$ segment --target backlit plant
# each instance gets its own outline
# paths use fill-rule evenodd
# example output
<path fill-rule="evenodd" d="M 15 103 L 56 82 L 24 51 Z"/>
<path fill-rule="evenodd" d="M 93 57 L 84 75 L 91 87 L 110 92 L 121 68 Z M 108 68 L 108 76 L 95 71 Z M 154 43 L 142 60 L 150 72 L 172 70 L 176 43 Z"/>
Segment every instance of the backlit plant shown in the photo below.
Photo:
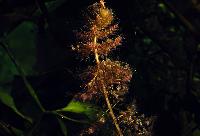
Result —
<path fill-rule="evenodd" d="M 138 114 L 136 110 L 135 105 L 127 106 L 127 110 L 123 111 L 124 110 L 118 108 L 117 111 L 115 108 L 118 104 L 123 105 L 124 96 L 128 91 L 128 84 L 132 77 L 132 70 L 128 64 L 124 62 L 119 61 L 115 61 L 108 58 L 108 54 L 118 46 L 122 44 L 122 36 L 118 32 L 119 27 L 115 20 L 115 17 L 111 9 L 107 8 L 105 4 L 104 0 L 100 0 L 100 2 L 92 5 L 88 7 L 88 11 L 86 24 L 81 31 L 76 33 L 78 40 L 77 45 L 71 48 L 79 53 L 80 53 L 83 58 L 94 56 L 95 61 L 95 65 L 89 67 L 87 71 L 83 74 L 85 81 L 84 87 L 85 91 L 84 93 L 80 94 L 79 98 L 83 101 L 90 101 L 94 99 L 97 101 L 103 98 L 105 101 L 104 108 L 107 107 L 108 111 L 116 130 L 113 134 L 122 136 L 125 135 L 137 135 L 135 136 L 144 135 L 146 136 L 151 134 L 150 131 L 151 122 L 150 118 L 146 118 Z M 100 114 L 99 120 L 89 128 L 83 131 L 81 135 L 87 135 L 97 133 L 97 128 L 101 126 L 106 122 L 107 118 Z"/>

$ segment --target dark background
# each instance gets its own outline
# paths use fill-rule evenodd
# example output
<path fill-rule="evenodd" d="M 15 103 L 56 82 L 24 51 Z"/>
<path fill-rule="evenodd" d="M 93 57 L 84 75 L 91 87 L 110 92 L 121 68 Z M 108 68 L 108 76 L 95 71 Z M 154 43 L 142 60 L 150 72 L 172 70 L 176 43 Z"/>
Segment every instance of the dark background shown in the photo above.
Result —
<path fill-rule="evenodd" d="M 130 94 L 127 101 L 131 102 L 133 98 L 136 99 L 138 110 L 148 116 L 156 116 L 153 132 L 155 136 L 200 136 L 200 57 L 200 2 L 197 0 L 178 0 L 174 1 L 164 0 L 125 0 L 121 1 L 113 0 L 106 0 L 106 5 L 111 8 L 115 14 L 120 26 L 120 31 L 124 37 L 123 45 L 111 54 L 110 57 L 116 60 L 121 60 L 130 64 L 135 71 L 133 77 L 130 87 Z M 63 106 L 70 101 L 74 94 L 81 91 L 79 87 L 81 83 L 78 76 L 87 66 L 90 61 L 83 61 L 81 57 L 71 50 L 71 46 L 76 42 L 74 31 L 79 30 L 84 24 L 83 16 L 85 8 L 97 1 L 91 0 L 7 0 L 0 0 L 0 41 L 2 46 L 0 46 L 0 91 L 5 92 L 12 96 L 19 108 L 23 109 L 25 103 L 29 103 L 30 99 L 23 91 L 24 86 L 16 69 L 3 47 L 4 43 L 11 51 L 15 59 L 18 60 L 21 66 L 24 70 L 28 79 L 36 90 L 44 90 L 37 92 L 45 108 L 50 109 L 55 109 Z M 25 127 L 13 116 L 5 105 L 0 103 L 0 121 L 7 121 L 20 129 Z M 33 115 L 38 109 L 34 107 L 29 107 Z"/>

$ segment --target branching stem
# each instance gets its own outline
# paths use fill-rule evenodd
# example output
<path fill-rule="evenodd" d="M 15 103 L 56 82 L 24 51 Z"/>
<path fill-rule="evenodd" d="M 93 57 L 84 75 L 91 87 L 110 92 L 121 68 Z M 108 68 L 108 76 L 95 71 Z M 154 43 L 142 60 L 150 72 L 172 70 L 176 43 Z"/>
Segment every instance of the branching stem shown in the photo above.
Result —
<path fill-rule="evenodd" d="M 109 100 L 108 95 L 108 93 L 104 84 L 104 82 L 105 81 L 101 80 L 102 87 L 104 96 L 106 101 L 107 106 L 109 110 L 109 113 L 113 121 L 119 135 L 119 136 L 123 136 L 123 135 L 120 128 L 116 118 L 112 109 L 112 107 Z M 99 60 L 99 57 L 97 47 L 94 52 L 95 56 L 95 59 L 98 66 L 100 62 Z M 95 47 L 97 43 L 97 39 L 95 35 L 93 43 L 94 45 Z"/>

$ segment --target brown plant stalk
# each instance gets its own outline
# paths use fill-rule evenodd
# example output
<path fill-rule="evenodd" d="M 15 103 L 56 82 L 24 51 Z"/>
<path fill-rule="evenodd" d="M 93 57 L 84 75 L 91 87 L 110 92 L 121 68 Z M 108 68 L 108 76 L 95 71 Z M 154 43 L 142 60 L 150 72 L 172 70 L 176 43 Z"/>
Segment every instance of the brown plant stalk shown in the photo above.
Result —
<path fill-rule="evenodd" d="M 102 87 L 104 96 L 107 104 L 108 110 L 109 108 L 109 113 L 112 118 L 117 131 L 120 136 L 123 136 L 122 132 L 120 128 L 116 118 L 112 109 L 112 105 L 111 107 L 110 101 L 108 97 L 108 93 L 104 84 L 104 82 L 105 81 L 101 80 Z M 96 63 L 99 67 L 99 58 L 98 51 L 96 48 L 94 52 L 95 56 Z M 96 45 L 96 35 L 94 38 L 94 45 Z"/>

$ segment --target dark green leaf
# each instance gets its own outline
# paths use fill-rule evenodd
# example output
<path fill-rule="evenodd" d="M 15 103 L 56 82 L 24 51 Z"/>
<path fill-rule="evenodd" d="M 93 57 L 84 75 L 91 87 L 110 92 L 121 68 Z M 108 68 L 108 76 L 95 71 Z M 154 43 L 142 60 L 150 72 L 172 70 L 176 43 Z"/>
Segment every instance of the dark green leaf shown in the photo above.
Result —
<path fill-rule="evenodd" d="M 13 133 L 17 136 L 24 136 L 23 133 L 23 131 L 13 127 L 11 127 Z"/>
<path fill-rule="evenodd" d="M 167 10 L 167 8 L 164 3 L 159 3 L 158 6 L 163 12 L 166 12 Z"/>
<path fill-rule="evenodd" d="M 13 80 L 13 76 L 17 74 L 18 74 L 18 73 L 15 66 L 14 66 L 13 62 L 12 62 L 7 54 L 2 47 L 1 45 L 0 47 L 0 59 L 1 57 L 0 62 L 0 81 L 1 85 L 7 83 L 11 82 Z"/>
<path fill-rule="evenodd" d="M 33 67 L 36 61 L 36 33 L 37 27 L 34 23 L 26 21 L 16 27 L 13 31 L 9 33 L 6 39 L 6 41 L 8 44 L 15 58 L 23 68 L 26 73 L 26 74 L 31 75 L 36 74 L 36 72 Z"/>
<path fill-rule="evenodd" d="M 57 118 L 62 132 L 63 132 L 64 136 L 67 136 L 67 129 L 64 123 L 61 119 Z"/>
<path fill-rule="evenodd" d="M 16 107 L 12 97 L 7 93 L 5 92 L 7 91 L 3 91 L 1 87 L 0 89 L 0 101 L 12 109 L 13 109 L 14 113 L 15 112 L 24 119 L 25 119 L 30 122 L 32 122 L 32 120 L 28 117 L 25 116 L 21 113 L 20 113 Z"/>

